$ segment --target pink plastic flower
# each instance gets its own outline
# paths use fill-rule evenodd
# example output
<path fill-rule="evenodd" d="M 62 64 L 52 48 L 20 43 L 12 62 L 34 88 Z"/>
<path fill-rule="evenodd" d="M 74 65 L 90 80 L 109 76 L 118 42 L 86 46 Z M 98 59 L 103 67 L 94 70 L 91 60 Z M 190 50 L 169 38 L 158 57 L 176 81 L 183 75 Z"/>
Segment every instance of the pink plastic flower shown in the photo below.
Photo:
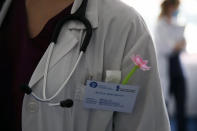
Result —
<path fill-rule="evenodd" d="M 147 66 L 148 61 L 147 60 L 143 60 L 139 55 L 135 55 L 131 57 L 131 59 L 135 64 L 136 65 L 142 70 L 145 71 L 150 70 L 150 68 L 151 67 Z"/>

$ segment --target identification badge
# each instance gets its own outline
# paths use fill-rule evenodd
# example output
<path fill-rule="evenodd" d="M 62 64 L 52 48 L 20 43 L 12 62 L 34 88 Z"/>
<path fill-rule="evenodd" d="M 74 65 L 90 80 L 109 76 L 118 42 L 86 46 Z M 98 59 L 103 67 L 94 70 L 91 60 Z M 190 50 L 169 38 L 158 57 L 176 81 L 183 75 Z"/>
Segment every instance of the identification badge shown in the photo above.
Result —
<path fill-rule="evenodd" d="M 86 86 L 84 100 L 83 100 L 85 108 L 96 109 L 107 110 L 120 112 L 124 112 L 131 113 L 135 104 L 137 93 L 138 95 L 138 91 L 139 87 L 127 85 L 122 85 L 113 83 L 109 83 L 93 81 L 88 80 L 86 84 Z"/>

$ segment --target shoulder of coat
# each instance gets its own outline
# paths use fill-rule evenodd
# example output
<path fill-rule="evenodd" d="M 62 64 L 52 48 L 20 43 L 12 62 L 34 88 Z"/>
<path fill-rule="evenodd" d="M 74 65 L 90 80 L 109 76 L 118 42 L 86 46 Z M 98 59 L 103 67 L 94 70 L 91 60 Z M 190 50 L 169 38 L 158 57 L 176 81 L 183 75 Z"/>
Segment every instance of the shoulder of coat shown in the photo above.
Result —
<path fill-rule="evenodd" d="M 103 13 L 99 13 L 103 15 L 103 17 L 115 20 L 118 19 L 123 21 L 130 22 L 138 20 L 142 19 L 141 18 L 141 17 L 137 11 L 132 7 L 124 3 L 120 0 L 99 0 L 103 6 L 102 7 L 99 11 Z"/>

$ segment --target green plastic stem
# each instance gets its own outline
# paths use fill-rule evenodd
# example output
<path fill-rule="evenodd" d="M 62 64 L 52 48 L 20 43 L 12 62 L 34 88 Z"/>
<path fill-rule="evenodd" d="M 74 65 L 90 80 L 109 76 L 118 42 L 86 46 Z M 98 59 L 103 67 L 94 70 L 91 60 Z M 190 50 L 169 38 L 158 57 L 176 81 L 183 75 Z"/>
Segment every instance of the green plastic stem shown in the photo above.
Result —
<path fill-rule="evenodd" d="M 124 79 L 121 84 L 124 85 L 126 85 L 127 84 L 129 80 L 135 72 L 139 67 L 137 65 L 133 67 L 129 73 Z"/>

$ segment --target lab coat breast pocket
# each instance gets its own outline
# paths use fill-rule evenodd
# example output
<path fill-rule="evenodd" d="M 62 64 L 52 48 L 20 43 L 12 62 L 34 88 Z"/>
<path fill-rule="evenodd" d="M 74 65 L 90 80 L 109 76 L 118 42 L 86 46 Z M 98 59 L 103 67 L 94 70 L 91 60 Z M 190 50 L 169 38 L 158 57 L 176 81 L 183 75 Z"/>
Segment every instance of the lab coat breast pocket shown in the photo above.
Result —
<path fill-rule="evenodd" d="M 86 131 L 105 131 L 106 129 L 109 131 L 111 130 L 112 126 L 113 115 L 114 113 L 113 111 L 109 111 L 96 109 L 88 109 L 84 107 L 84 103 L 85 92 L 86 86 L 82 84 L 76 88 L 74 98 L 74 113 L 72 114 L 75 114 L 74 119 L 76 125 L 80 124 L 80 128 L 82 131 L 82 128 L 86 129 Z M 79 128 L 79 126 L 75 126 L 75 128 Z M 88 130 L 87 128 L 88 126 Z"/>

